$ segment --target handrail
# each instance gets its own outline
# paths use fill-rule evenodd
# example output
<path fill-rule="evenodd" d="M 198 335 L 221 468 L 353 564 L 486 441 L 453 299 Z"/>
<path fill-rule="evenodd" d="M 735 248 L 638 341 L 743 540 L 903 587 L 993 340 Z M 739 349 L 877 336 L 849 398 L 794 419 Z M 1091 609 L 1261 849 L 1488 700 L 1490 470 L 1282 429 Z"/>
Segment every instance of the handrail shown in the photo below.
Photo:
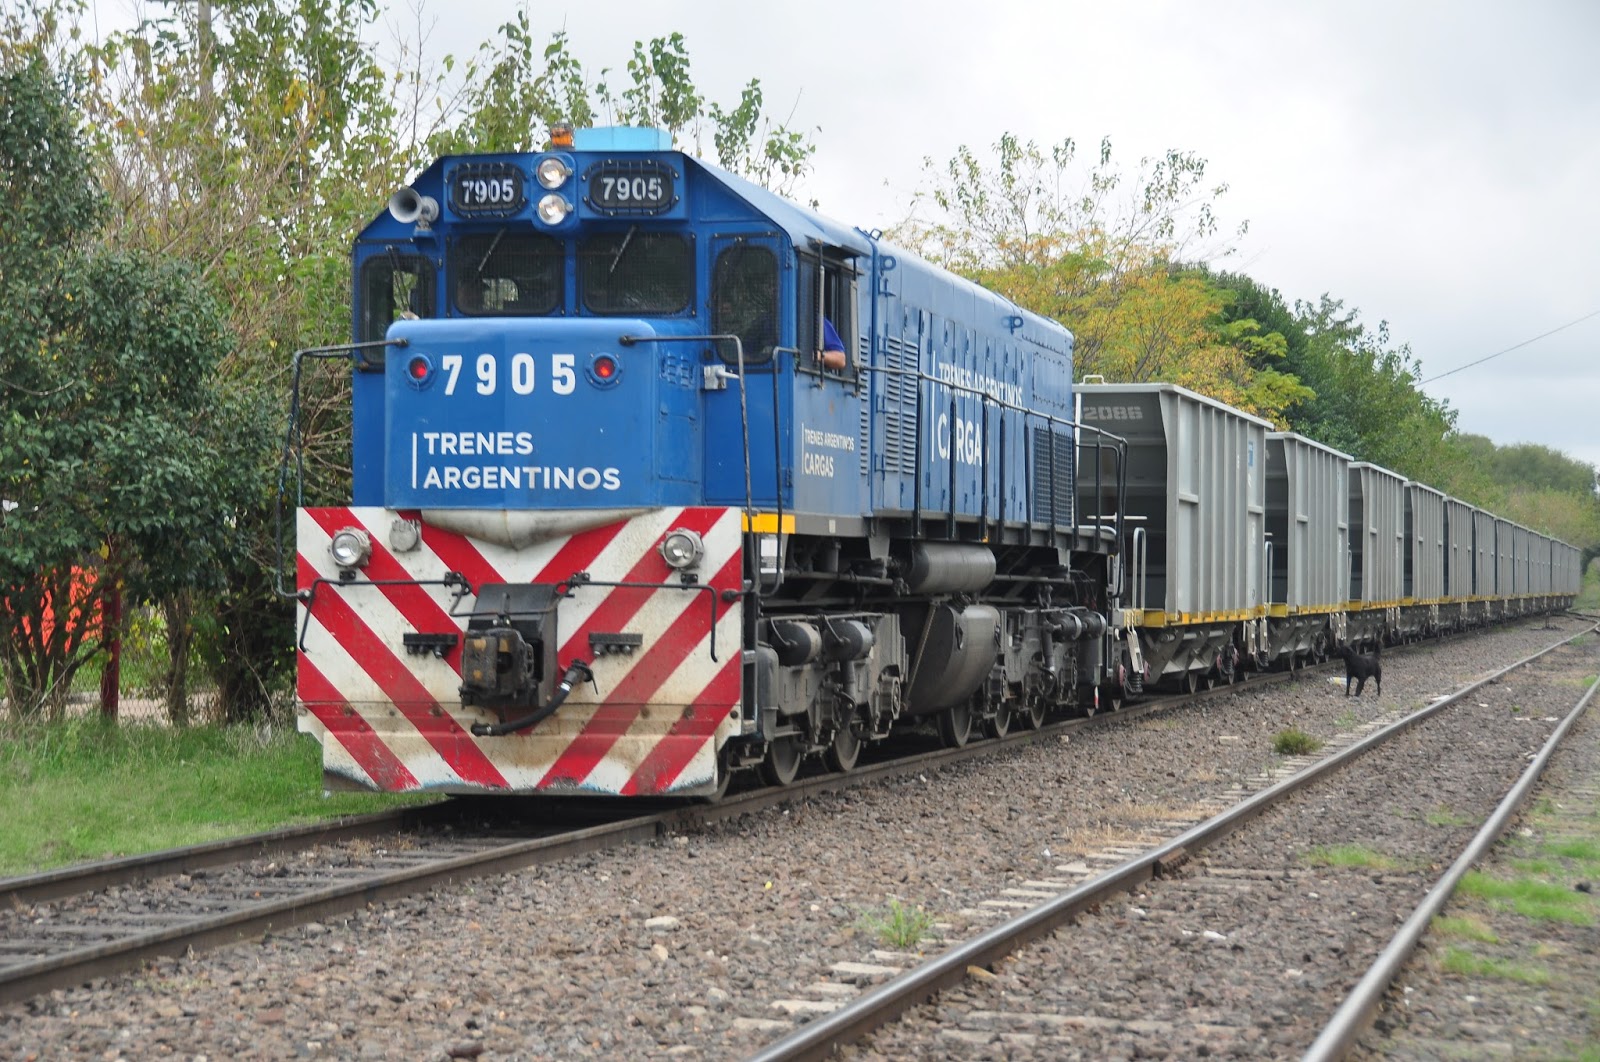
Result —
<path fill-rule="evenodd" d="M 860 371 L 909 378 L 917 381 L 917 433 L 914 465 L 918 469 L 913 484 L 913 517 L 920 531 L 922 503 L 922 426 L 925 420 L 922 383 L 948 387 L 952 392 L 952 411 L 956 410 L 954 397 L 957 392 L 976 397 L 984 404 L 986 426 L 988 409 L 992 407 L 1021 415 L 1025 424 L 1035 417 L 1052 429 L 1064 427 L 1095 436 L 1092 446 L 1096 453 L 1096 507 L 1094 525 L 1097 536 L 1111 522 L 1104 510 L 1099 455 L 1103 447 L 1111 446 L 1116 456 L 1118 491 L 1117 511 L 1115 515 L 1113 553 L 1120 549 L 1122 512 L 1126 489 L 1126 438 L 1101 428 L 1004 400 L 983 389 L 944 379 L 917 369 L 862 365 Z M 952 489 L 947 519 L 953 522 L 955 509 L 953 489 L 956 435 L 955 417 L 953 411 L 949 431 Z M 1052 509 L 1048 523 L 1058 528 L 1054 506 L 1060 480 L 1055 471 L 1055 448 L 1052 442 L 1050 482 Z M 1075 447 L 1086 447 L 1080 434 L 1073 438 Z M 1032 462 L 1027 462 L 1024 470 L 1031 478 Z M 1002 495 L 1000 521 L 1004 523 L 1004 499 Z M 984 487 L 986 502 L 989 486 L 986 472 Z M 1024 492 L 1031 497 L 1034 492 L 1030 482 Z M 1076 492 L 1070 476 L 1066 490 Z M 1026 521 L 1036 522 L 1030 513 Z M 1073 509 L 1075 516 L 1077 507 L 1074 497 Z M 1071 526 L 1076 527 L 1078 522 L 1075 518 Z M 1030 444 L 1025 437 L 1024 448 Z"/>
<path fill-rule="evenodd" d="M 1147 528 L 1141 524 L 1133 530 L 1132 550 L 1134 558 L 1131 593 L 1133 609 L 1143 612 L 1146 598 L 1147 560 Z"/>

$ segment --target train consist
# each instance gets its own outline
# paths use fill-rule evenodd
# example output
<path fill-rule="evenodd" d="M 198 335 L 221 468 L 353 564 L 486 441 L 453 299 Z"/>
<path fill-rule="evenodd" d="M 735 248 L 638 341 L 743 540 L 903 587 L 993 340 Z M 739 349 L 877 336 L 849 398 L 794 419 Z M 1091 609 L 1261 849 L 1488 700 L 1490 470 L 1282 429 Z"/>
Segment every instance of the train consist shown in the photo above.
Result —
<path fill-rule="evenodd" d="M 557 136 L 543 153 L 443 157 L 402 190 L 354 242 L 353 504 L 298 510 L 298 725 L 322 743 L 326 784 L 395 790 L 715 796 L 740 769 L 785 785 L 811 756 L 848 771 L 865 745 L 913 723 L 934 725 L 946 743 L 1040 724 L 1051 711 L 1097 711 L 1158 680 L 1188 686 L 1324 655 L 1332 641 L 1410 638 L 1566 604 L 1579 588 L 1577 551 L 1172 385 L 1072 385 L 1072 334 L 992 293 L 671 148 L 655 130 L 599 129 Z"/>

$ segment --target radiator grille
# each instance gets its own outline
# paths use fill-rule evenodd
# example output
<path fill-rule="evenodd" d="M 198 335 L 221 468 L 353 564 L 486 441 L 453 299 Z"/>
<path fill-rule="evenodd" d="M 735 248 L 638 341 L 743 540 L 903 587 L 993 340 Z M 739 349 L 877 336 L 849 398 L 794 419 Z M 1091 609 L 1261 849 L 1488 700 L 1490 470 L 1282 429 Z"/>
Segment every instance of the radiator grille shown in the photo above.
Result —
<path fill-rule="evenodd" d="M 1032 432 L 1031 508 L 1033 521 L 1071 526 L 1073 522 L 1074 478 L 1072 439 L 1069 434 L 1035 426 Z"/>
<path fill-rule="evenodd" d="M 918 379 L 892 372 L 884 374 L 884 449 L 885 471 L 889 473 L 916 474 L 916 444 L 919 427 L 917 413 Z M 918 350 L 915 343 L 891 336 L 884 336 L 885 367 L 914 373 L 918 367 Z"/>

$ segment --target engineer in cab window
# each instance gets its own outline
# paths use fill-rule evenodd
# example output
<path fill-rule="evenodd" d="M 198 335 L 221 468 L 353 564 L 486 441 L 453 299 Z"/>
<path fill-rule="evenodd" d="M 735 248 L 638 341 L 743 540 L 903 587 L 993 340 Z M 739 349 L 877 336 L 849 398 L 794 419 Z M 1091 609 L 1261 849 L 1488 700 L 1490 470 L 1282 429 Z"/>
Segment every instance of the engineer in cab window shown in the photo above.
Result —
<path fill-rule="evenodd" d="M 835 327 L 829 318 L 823 317 L 823 339 L 821 355 L 821 364 L 824 369 L 830 371 L 843 371 L 848 363 L 844 345 Z"/>

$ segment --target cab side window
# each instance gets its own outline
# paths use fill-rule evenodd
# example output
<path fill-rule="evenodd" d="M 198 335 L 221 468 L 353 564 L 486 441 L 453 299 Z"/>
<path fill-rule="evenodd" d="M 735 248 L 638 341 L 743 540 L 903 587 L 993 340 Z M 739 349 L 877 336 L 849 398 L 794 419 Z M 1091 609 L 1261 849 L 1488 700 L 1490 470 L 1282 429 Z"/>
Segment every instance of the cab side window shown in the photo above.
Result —
<path fill-rule="evenodd" d="M 776 256 L 769 248 L 745 243 L 737 243 L 721 252 L 713 268 L 712 289 L 712 332 L 719 335 L 735 335 L 739 337 L 746 364 L 769 362 L 778 343 L 778 265 Z M 737 360 L 733 343 L 719 343 L 721 359 L 731 364 Z"/>
<path fill-rule="evenodd" d="M 799 274 L 799 318 L 797 345 L 805 355 L 801 365 L 826 372 L 816 356 L 826 345 L 824 320 L 832 326 L 842 344 L 845 355 L 845 367 L 832 374 L 848 376 L 857 370 L 858 325 L 856 319 L 856 270 L 849 259 L 827 254 L 820 256 L 802 253 Z"/>
<path fill-rule="evenodd" d="M 393 321 L 405 317 L 426 318 L 434 316 L 436 303 L 434 267 L 427 257 L 392 252 L 368 259 L 361 268 L 361 315 L 360 340 L 364 342 L 382 341 Z M 366 361 L 382 364 L 382 350 L 375 350 L 366 354 Z"/>

